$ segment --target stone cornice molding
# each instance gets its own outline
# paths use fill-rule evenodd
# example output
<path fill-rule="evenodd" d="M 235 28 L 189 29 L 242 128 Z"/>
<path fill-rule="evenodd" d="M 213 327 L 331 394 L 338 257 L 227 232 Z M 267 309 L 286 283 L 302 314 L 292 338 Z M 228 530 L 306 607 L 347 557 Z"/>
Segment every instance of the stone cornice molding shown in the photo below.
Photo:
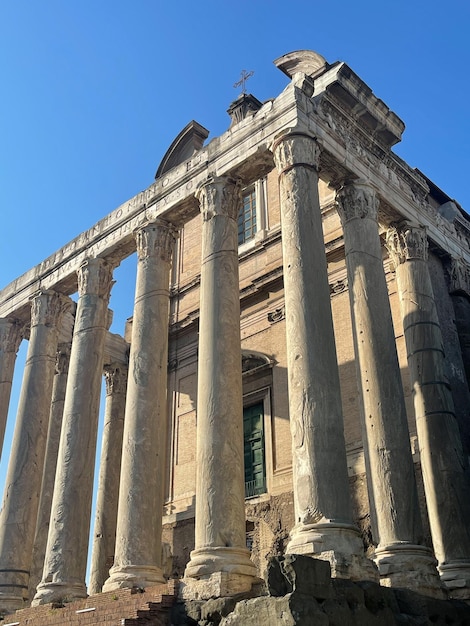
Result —
<path fill-rule="evenodd" d="M 452 257 L 448 268 L 449 284 L 449 291 L 451 294 L 458 293 L 464 293 L 470 298 L 470 265 L 460 258 Z"/>
<path fill-rule="evenodd" d="M 55 291 L 50 290 L 38 293 L 31 301 L 31 328 L 38 325 L 44 325 L 50 327 L 59 327 L 62 316 L 70 309 L 71 303 L 69 298 Z"/>
<path fill-rule="evenodd" d="M 375 191 L 369 184 L 359 182 L 343 185 L 336 193 L 336 199 L 338 211 L 342 225 L 354 219 L 363 219 L 367 218 L 376 222 L 378 214 L 379 200 Z"/>
<path fill-rule="evenodd" d="M 159 219 L 141 226 L 135 233 L 137 252 L 139 261 L 152 257 L 156 257 L 167 263 L 171 263 L 172 255 L 177 235 L 176 229 L 169 223 L 164 220 Z"/>
<path fill-rule="evenodd" d="M 271 147 L 273 154 L 276 167 L 280 175 L 285 173 L 295 167 L 304 167 L 312 169 L 318 172 L 320 163 L 320 157 L 321 151 L 319 146 L 314 137 L 309 134 L 294 129 L 276 138 Z"/>
<path fill-rule="evenodd" d="M 368 179 L 381 197 L 380 213 L 386 206 L 390 209 L 389 222 L 404 218 L 427 226 L 430 240 L 452 256 L 462 256 L 469 264 L 468 240 L 462 229 L 448 228 L 451 223 L 440 216 L 427 200 L 429 189 L 423 177 L 390 151 L 390 142 L 400 135 L 400 122 L 390 111 L 345 64 L 339 64 L 315 78 L 315 93 L 311 98 L 291 83 L 274 101 L 265 102 L 259 111 L 208 144 L 190 158 L 167 172 L 145 190 L 137 194 L 59 250 L 0 291 L 0 317 L 15 317 L 25 321 L 29 318 L 28 301 L 38 289 L 55 289 L 69 295 L 76 290 L 76 270 L 87 257 L 103 257 L 116 264 L 135 250 L 134 229 L 159 217 L 179 226 L 195 216 L 198 208 L 194 193 L 212 171 L 220 175 L 234 174 L 241 177 L 245 184 L 273 168 L 273 157 L 269 149 L 275 138 L 293 128 L 315 137 L 321 152 L 319 165 L 322 177 L 336 187 L 342 180 Z M 350 96 L 350 104 L 340 95 L 343 85 Z M 368 112 L 373 118 L 371 127 Z"/>
<path fill-rule="evenodd" d="M 15 319 L 2 318 L 0 321 L 0 353 L 17 353 L 24 335 L 24 324 Z"/>
<path fill-rule="evenodd" d="M 419 260 L 428 261 L 428 243 L 426 229 L 421 226 L 404 222 L 397 224 L 393 225 L 387 230 L 385 238 L 385 245 L 388 251 L 392 264 L 394 268 L 409 260 Z"/>
<path fill-rule="evenodd" d="M 117 394 L 125 394 L 127 389 L 128 365 L 123 363 L 114 363 L 104 366 L 104 372 L 106 387 L 106 395 L 109 396 Z"/>
<path fill-rule="evenodd" d="M 217 177 L 211 177 L 202 184 L 198 189 L 196 193 L 196 197 L 200 204 L 200 209 L 204 222 L 210 221 L 214 216 L 227 216 L 236 222 L 241 205 L 241 191 L 242 185 L 240 180 L 225 176 L 219 176 Z"/>
<path fill-rule="evenodd" d="M 95 295 L 107 300 L 109 300 L 111 290 L 113 283 L 113 266 L 104 259 L 100 258 L 86 260 L 79 268 L 77 272 L 78 278 L 78 288 L 79 296 L 90 295 Z"/>

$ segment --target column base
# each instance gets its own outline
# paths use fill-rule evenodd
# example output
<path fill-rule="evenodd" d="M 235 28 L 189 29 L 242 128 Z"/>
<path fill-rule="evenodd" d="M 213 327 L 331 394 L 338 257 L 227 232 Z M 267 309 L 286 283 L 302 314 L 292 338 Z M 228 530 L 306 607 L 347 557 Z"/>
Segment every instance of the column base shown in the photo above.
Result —
<path fill-rule="evenodd" d="M 110 569 L 110 576 L 103 585 L 102 591 L 105 592 L 126 588 L 145 588 L 166 582 L 160 567 L 148 565 L 128 565 L 124 566 L 116 565 Z"/>
<path fill-rule="evenodd" d="M 449 594 L 449 597 L 453 599 L 466 600 L 470 600 L 470 563 L 468 560 L 456 561 L 437 566 L 440 573 L 441 580 Z"/>
<path fill-rule="evenodd" d="M 86 598 L 88 594 L 84 583 L 52 582 L 41 582 L 38 586 L 34 597 L 30 606 L 37 606 L 54 602 L 65 603 L 80 599 Z"/>
<path fill-rule="evenodd" d="M 424 546 L 405 543 L 396 543 L 385 546 L 379 546 L 375 551 L 374 561 L 377 565 L 380 576 L 380 585 L 388 587 L 411 589 L 422 594 L 437 598 L 446 598 L 437 570 L 437 562 L 431 550 Z"/>
<path fill-rule="evenodd" d="M 17 610 L 25 608 L 27 604 L 23 597 L 15 595 L 13 591 L 11 594 L 4 591 L 0 593 L 0 619 L 5 615 L 12 614 Z"/>
<path fill-rule="evenodd" d="M 250 558 L 250 554 L 249 550 L 245 548 L 225 547 L 203 547 L 205 548 L 196 549 L 191 552 L 190 561 L 186 567 L 185 574 L 185 578 L 193 578 L 197 579 L 210 576 L 211 574 L 223 572 L 233 574 L 237 574 L 250 577 L 254 579 L 257 575 L 256 568 Z"/>
<path fill-rule="evenodd" d="M 352 524 L 333 522 L 322 522 L 314 524 L 298 524 L 292 529 L 286 551 L 287 554 L 302 554 L 330 562 L 331 577 L 350 579 L 350 580 L 379 582 L 379 574 L 377 568 L 373 562 L 365 556 L 363 543 L 358 529 Z"/>
<path fill-rule="evenodd" d="M 206 600 L 223 597 L 232 596 L 243 593 L 247 593 L 251 591 L 253 584 L 259 582 L 259 580 L 250 575 L 246 575 L 221 571 L 196 579 L 185 576 L 180 582 L 179 589 L 179 598 L 182 600 Z"/>

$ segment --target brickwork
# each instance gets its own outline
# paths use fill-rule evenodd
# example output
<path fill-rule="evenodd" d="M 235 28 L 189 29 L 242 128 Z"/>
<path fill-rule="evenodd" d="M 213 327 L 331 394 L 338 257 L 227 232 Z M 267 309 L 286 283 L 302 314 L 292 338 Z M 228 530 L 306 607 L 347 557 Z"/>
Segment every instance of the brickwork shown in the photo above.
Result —
<path fill-rule="evenodd" d="M 47 604 L 36 607 L 19 610 L 15 614 L 6 616 L 0 622 L 0 626 L 92 626 L 104 624 L 108 626 L 138 626 L 143 623 L 149 626 L 163 626 L 168 624 L 168 613 L 176 598 L 177 592 L 177 581 L 171 581 L 166 585 L 160 585 L 148 588 L 142 593 L 135 589 L 125 589 L 91 596 L 84 600 L 72 602 L 63 606 L 55 604 Z"/>

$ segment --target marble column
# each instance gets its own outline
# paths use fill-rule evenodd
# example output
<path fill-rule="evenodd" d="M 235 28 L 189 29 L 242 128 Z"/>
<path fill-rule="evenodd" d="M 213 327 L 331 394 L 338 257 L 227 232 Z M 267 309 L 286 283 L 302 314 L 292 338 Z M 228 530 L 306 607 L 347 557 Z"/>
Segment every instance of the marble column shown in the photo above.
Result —
<path fill-rule="evenodd" d="M 161 539 L 162 529 L 165 449 L 166 445 L 167 407 L 168 332 L 169 324 L 169 289 L 171 258 L 175 237 L 174 229 L 163 220 L 157 220 L 140 228 L 136 233 L 138 261 L 125 416 L 114 565 L 104 586 L 103 591 L 126 587 L 145 587 L 164 582 L 161 566 Z"/>
<path fill-rule="evenodd" d="M 0 322 L 0 459 L 2 450 L 7 419 L 16 357 L 23 335 L 23 326 L 19 321 L 1 317 Z"/>
<path fill-rule="evenodd" d="M 256 572 L 246 545 L 246 535 L 244 483 L 243 422 L 240 325 L 237 218 L 241 204 L 239 184 L 228 177 L 210 178 L 198 191 L 202 220 L 202 248 L 198 374 L 196 476 L 196 513 L 195 546 L 185 572 L 186 597 L 205 597 L 230 595 L 250 589 Z"/>
<path fill-rule="evenodd" d="M 366 184 L 355 183 L 343 186 L 337 193 L 338 208 L 343 228 L 358 382 L 362 403 L 362 421 L 369 496 L 374 540 L 377 544 L 375 558 L 383 584 L 390 586 L 403 586 L 427 592 L 438 589 L 439 585 L 435 561 L 430 550 L 421 544 L 422 529 L 404 397 L 389 298 L 383 264 L 377 217 L 379 201 L 375 191 Z"/>
<path fill-rule="evenodd" d="M 334 335 L 318 187 L 318 174 L 320 151 L 314 137 L 298 132 L 292 132 L 279 138 L 273 145 L 274 160 L 279 174 L 281 212 L 288 366 L 289 406 L 293 448 L 293 465 L 295 524 L 286 550 L 291 553 L 304 553 L 330 561 L 333 576 L 355 578 L 375 578 L 377 574 L 372 565 L 364 556 L 363 544 L 358 530 L 352 520 L 338 367 Z"/>
<path fill-rule="evenodd" d="M 36 529 L 29 585 L 29 595 L 30 601 L 35 596 L 37 586 L 41 579 L 47 542 L 52 501 L 60 438 L 70 355 L 71 343 L 61 343 L 58 347 L 56 358 L 56 367 L 53 388 L 48 432 L 43 475 Z"/>
<path fill-rule="evenodd" d="M 460 598 L 470 599 L 470 481 L 468 463 L 464 456 L 451 390 L 445 374 L 445 356 L 442 337 L 427 260 L 428 248 L 427 236 L 424 228 L 405 223 L 387 230 L 387 247 L 395 267 L 413 394 L 420 454 L 426 499 L 435 554 L 438 559 L 441 578 L 449 589 Z"/>
<path fill-rule="evenodd" d="M 470 387 L 470 265 L 460 258 L 451 257 L 448 270 L 449 283 L 449 289 L 455 314 L 455 324 L 458 334 L 462 357 L 463 364 L 468 387 Z"/>
<path fill-rule="evenodd" d="M 114 560 L 121 462 L 128 369 L 127 363 L 113 363 L 105 367 L 106 391 L 106 399 L 101 454 L 92 551 L 89 591 L 90 595 L 101 592 L 104 583 L 107 579 Z"/>
<path fill-rule="evenodd" d="M 36 605 L 50 602 L 86 597 L 85 575 L 86 571 L 98 418 L 105 342 L 108 317 L 108 304 L 112 282 L 112 267 L 102 258 L 86 260 L 78 269 L 78 300 L 72 344 L 54 491 L 43 575 L 32 604 Z"/>
<path fill-rule="evenodd" d="M 0 518 L 0 612 L 10 612 L 23 606 L 28 597 L 28 587 L 44 462 L 55 366 L 55 358 L 62 314 L 70 306 L 69 299 L 53 291 L 43 291 L 32 299 L 31 326 L 29 343 L 10 457 Z"/>

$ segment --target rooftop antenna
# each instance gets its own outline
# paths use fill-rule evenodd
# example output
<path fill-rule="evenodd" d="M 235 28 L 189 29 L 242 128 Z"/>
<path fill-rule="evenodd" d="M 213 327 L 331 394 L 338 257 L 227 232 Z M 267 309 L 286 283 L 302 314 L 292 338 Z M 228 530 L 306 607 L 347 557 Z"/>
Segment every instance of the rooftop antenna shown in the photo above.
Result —
<path fill-rule="evenodd" d="M 244 68 L 241 72 L 241 76 L 240 80 L 236 82 L 233 86 L 234 88 L 241 87 L 242 89 L 241 94 L 246 94 L 246 82 L 254 73 L 254 71 L 251 71 L 247 72 Z"/>

